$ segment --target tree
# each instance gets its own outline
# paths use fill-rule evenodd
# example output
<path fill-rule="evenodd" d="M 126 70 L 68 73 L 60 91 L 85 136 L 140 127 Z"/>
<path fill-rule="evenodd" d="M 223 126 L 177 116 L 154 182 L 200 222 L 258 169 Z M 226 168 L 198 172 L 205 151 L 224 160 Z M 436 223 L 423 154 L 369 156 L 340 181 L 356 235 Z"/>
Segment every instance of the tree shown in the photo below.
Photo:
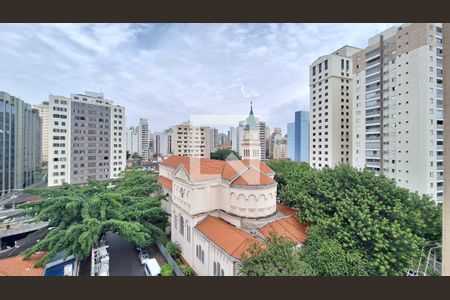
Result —
<path fill-rule="evenodd" d="M 141 159 L 143 158 L 136 152 L 134 153 L 133 153 L 131 157 L 134 159 L 142 160 Z"/>
<path fill-rule="evenodd" d="M 307 247 L 325 250 L 329 247 L 333 248 L 331 253 L 341 253 L 340 247 L 343 251 L 352 253 L 358 264 L 363 263 L 356 257 L 360 256 L 369 263 L 369 267 L 363 269 L 374 275 L 404 275 L 410 266 L 412 260 L 419 256 L 421 247 L 428 241 L 440 240 L 441 230 L 441 209 L 426 195 L 420 196 L 396 185 L 394 181 L 368 170 L 359 171 L 347 165 L 339 165 L 333 169 L 327 168 L 320 170 L 312 169 L 306 164 L 287 161 L 270 161 L 269 166 L 277 173 L 276 178 L 279 184 L 279 193 L 285 204 L 300 210 L 299 216 L 301 220 L 309 222 L 321 228 L 323 243 L 319 245 L 313 245 L 316 241 L 307 241 Z M 318 266 L 312 264 L 313 269 L 322 269 Z"/>
<path fill-rule="evenodd" d="M 308 276 L 315 275 L 313 270 L 309 264 L 301 260 L 299 249 L 295 249 L 295 244 L 290 240 L 278 235 L 271 234 L 265 244 L 253 244 L 250 247 L 241 259 L 242 265 L 240 272 L 241 275 L 250 276 Z"/>
<path fill-rule="evenodd" d="M 181 248 L 179 244 L 177 242 L 167 241 L 167 244 L 166 242 L 165 247 L 170 256 L 174 258 L 174 259 L 178 259 L 180 256 L 181 252 Z"/>
<path fill-rule="evenodd" d="M 219 149 L 214 152 L 211 152 L 210 157 L 211 159 L 222 160 L 231 160 L 240 159 L 240 157 L 238 153 L 237 152 L 230 149 Z"/>
<path fill-rule="evenodd" d="M 173 275 L 173 271 L 172 267 L 168 264 L 167 263 L 165 264 L 161 267 L 161 276 L 171 276 Z"/>
<path fill-rule="evenodd" d="M 160 203 L 163 196 L 151 196 L 158 188 L 155 176 L 148 176 L 145 172 L 137 170 L 131 170 L 124 173 L 123 177 L 111 188 L 107 187 L 110 182 L 98 182 L 92 181 L 84 186 L 73 186 L 66 184 L 61 189 L 27 189 L 27 193 L 39 195 L 44 199 L 42 201 L 21 205 L 24 210 L 20 215 L 36 216 L 37 221 L 48 221 L 50 227 L 54 227 L 43 239 L 23 253 L 26 260 L 35 252 L 44 250 L 49 252 L 36 265 L 41 266 L 45 265 L 47 261 L 61 251 L 65 252 L 66 257 L 72 254 L 80 260 L 89 256 L 92 248 L 99 240 L 102 235 L 109 231 L 115 232 L 137 246 L 146 246 L 163 237 L 167 218 L 165 213 L 160 207 Z"/>
<path fill-rule="evenodd" d="M 371 274 L 371 266 L 362 253 L 358 251 L 348 251 L 344 250 L 340 243 L 336 240 L 326 235 L 319 226 L 313 226 L 308 229 L 308 239 L 305 246 L 301 250 L 300 255 L 300 259 L 311 266 L 313 266 L 315 274 L 319 276 L 358 276 Z"/>

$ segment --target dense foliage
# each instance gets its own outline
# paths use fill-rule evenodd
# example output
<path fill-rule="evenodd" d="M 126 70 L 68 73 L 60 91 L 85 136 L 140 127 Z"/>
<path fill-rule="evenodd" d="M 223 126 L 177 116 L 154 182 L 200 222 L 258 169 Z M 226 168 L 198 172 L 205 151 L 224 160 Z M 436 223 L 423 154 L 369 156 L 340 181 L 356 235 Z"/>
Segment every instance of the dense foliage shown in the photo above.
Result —
<path fill-rule="evenodd" d="M 394 181 L 382 176 L 377 176 L 371 171 L 359 171 L 347 165 L 340 165 L 332 169 L 316 170 L 303 163 L 297 163 L 289 161 L 272 161 L 268 164 L 277 173 L 276 178 L 279 184 L 278 191 L 284 203 L 299 210 L 300 220 L 310 222 L 315 225 L 310 227 L 309 238 L 301 254 L 303 262 L 310 263 L 314 271 L 321 275 L 404 275 L 411 265 L 412 260 L 420 256 L 421 247 L 428 242 L 441 240 L 441 208 L 426 196 L 420 196 L 396 185 Z M 331 268 L 327 264 L 331 258 L 337 263 Z"/>
<path fill-rule="evenodd" d="M 210 157 L 211 159 L 222 160 L 231 160 L 240 159 L 239 155 L 237 152 L 230 149 L 219 149 L 214 152 L 211 152 Z"/>
<path fill-rule="evenodd" d="M 164 236 L 164 230 L 167 218 L 165 213 L 160 207 L 161 196 L 152 196 L 158 189 L 155 176 L 139 170 L 131 170 L 124 173 L 123 177 L 113 186 L 108 186 L 109 182 L 90 182 L 84 186 L 76 186 L 66 185 L 59 189 L 27 189 L 27 193 L 40 195 L 44 199 L 39 202 L 21 205 L 25 210 L 22 215 L 36 216 L 38 221 L 48 221 L 50 227 L 54 227 L 46 236 L 33 247 L 24 252 L 25 258 L 29 258 L 34 253 L 38 251 L 48 251 L 47 255 L 39 261 L 38 265 L 43 265 L 60 251 L 65 251 L 66 256 L 73 254 L 78 260 L 89 256 L 91 249 L 99 240 L 102 235 L 109 231 L 114 232 L 138 246 L 145 246 Z"/>

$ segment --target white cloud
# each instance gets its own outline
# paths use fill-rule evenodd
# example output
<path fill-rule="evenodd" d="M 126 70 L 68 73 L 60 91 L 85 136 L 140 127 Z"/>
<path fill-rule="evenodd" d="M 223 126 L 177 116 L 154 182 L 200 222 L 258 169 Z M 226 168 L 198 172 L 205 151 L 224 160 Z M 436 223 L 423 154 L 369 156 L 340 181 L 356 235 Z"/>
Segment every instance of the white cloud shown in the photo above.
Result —
<path fill-rule="evenodd" d="M 363 48 L 367 43 L 367 39 L 378 32 L 387 28 L 388 24 L 0 24 L 0 32 L 3 42 L 0 52 L 0 89 L 18 96 L 31 103 L 38 103 L 47 99 L 49 94 L 67 95 L 93 89 L 104 92 L 106 97 L 126 107 L 128 124 L 136 123 L 139 117 L 148 117 L 152 130 L 160 130 L 187 120 L 191 114 L 244 114 L 248 112 L 250 99 L 254 102 L 255 113 L 265 120 L 270 127 L 286 127 L 286 123 L 293 120 L 295 110 L 309 106 L 308 65 L 318 57 L 329 53 L 346 44 Z"/>

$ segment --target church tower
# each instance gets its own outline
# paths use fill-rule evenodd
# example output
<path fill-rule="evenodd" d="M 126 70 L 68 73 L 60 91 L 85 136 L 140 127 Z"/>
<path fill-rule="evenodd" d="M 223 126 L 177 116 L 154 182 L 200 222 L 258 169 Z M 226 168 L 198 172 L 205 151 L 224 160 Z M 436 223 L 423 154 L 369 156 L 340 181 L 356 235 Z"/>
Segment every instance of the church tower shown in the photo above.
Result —
<path fill-rule="evenodd" d="M 243 150 L 243 154 L 242 159 L 257 160 L 261 160 L 261 147 L 259 133 L 259 127 L 254 116 L 252 104 L 251 102 L 251 107 L 249 115 L 246 121 L 246 124 L 244 128 L 243 142 L 242 142 L 241 146 Z"/>

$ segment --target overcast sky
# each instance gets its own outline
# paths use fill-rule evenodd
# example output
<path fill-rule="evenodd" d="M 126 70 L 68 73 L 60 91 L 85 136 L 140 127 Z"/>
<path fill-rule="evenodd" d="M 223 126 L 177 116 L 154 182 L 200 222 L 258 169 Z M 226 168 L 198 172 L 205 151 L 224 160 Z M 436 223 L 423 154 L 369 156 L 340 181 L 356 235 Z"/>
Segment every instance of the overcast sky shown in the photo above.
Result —
<path fill-rule="evenodd" d="M 106 98 L 126 107 L 128 125 L 135 125 L 141 117 L 148 118 L 150 130 L 159 131 L 189 119 L 191 114 L 248 114 L 250 101 L 253 101 L 255 114 L 265 121 L 269 127 L 282 127 L 284 133 L 287 123 L 293 121 L 295 111 L 301 109 L 309 110 L 308 65 L 320 56 L 330 53 L 346 44 L 358 47 L 366 47 L 368 38 L 393 25 L 391 24 L 0 24 L 0 34 L 2 41 L 0 48 L 0 89 L 33 104 L 48 100 L 48 94 L 68 96 L 72 93 L 91 91 L 103 92 Z"/>

